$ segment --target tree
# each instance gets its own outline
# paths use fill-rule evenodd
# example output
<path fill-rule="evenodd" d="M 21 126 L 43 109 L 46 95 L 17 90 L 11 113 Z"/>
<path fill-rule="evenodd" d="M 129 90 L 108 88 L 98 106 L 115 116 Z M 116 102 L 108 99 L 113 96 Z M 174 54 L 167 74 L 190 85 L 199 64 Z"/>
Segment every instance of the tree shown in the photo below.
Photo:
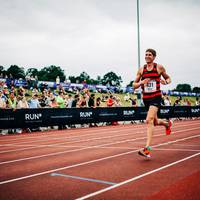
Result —
<path fill-rule="evenodd" d="M 5 73 L 4 68 L 3 66 L 0 66 L 0 78 L 3 78 Z"/>
<path fill-rule="evenodd" d="M 90 83 L 90 77 L 87 73 L 83 71 L 78 77 L 75 78 L 79 81 L 79 83 L 87 82 L 85 83 Z"/>
<path fill-rule="evenodd" d="M 131 81 L 127 86 L 128 87 L 133 87 L 133 82 L 135 81 Z"/>
<path fill-rule="evenodd" d="M 192 90 L 191 89 L 191 85 L 187 84 L 179 84 L 177 85 L 175 90 L 181 92 L 191 92 Z"/>
<path fill-rule="evenodd" d="M 77 80 L 75 76 L 69 76 L 68 79 L 69 79 L 71 83 L 76 83 L 76 79 Z"/>
<path fill-rule="evenodd" d="M 82 72 L 79 76 L 75 77 L 76 76 L 69 76 L 68 78 L 71 82 L 72 83 L 81 83 L 86 82 L 87 84 L 96 85 L 101 83 L 101 77 L 99 76 L 97 76 L 97 80 L 90 78 L 90 77 L 86 72 Z"/>
<path fill-rule="evenodd" d="M 4 67 L 2 66 L 0 66 L 0 72 L 1 74 L 4 70 Z"/>
<path fill-rule="evenodd" d="M 24 68 L 21 68 L 16 65 L 11 65 L 7 70 L 7 74 L 9 77 L 10 73 L 14 79 L 25 78 L 25 75 Z"/>
<path fill-rule="evenodd" d="M 117 76 L 114 72 L 108 72 L 108 73 L 104 75 L 101 81 L 103 85 L 117 86 L 121 86 L 120 85 L 122 82 L 121 76 Z"/>
<path fill-rule="evenodd" d="M 52 65 L 51 66 L 42 68 L 38 73 L 38 80 L 45 81 L 55 81 L 58 75 L 59 77 L 61 82 L 63 82 L 65 80 L 66 76 L 64 74 L 64 70 L 63 70 L 58 66 L 59 67 Z"/>
<path fill-rule="evenodd" d="M 26 75 L 33 76 L 33 77 L 38 76 L 38 70 L 35 68 L 30 68 L 26 71 Z"/>
<path fill-rule="evenodd" d="M 92 85 L 96 85 L 100 84 L 99 80 L 91 79 L 90 79 L 88 83 Z"/>
<path fill-rule="evenodd" d="M 192 91 L 196 93 L 200 93 L 200 87 L 194 87 Z"/>
<path fill-rule="evenodd" d="M 96 81 L 97 79 L 97 84 L 101 84 L 101 76 L 98 75 Z"/>

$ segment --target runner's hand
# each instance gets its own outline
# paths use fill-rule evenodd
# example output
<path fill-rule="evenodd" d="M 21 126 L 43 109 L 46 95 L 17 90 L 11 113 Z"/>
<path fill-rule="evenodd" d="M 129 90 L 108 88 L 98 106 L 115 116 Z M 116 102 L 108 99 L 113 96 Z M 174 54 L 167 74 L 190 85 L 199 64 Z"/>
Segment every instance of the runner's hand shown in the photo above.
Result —
<path fill-rule="evenodd" d="M 166 85 L 167 85 L 167 84 L 166 80 L 162 79 L 160 81 L 161 84 Z"/>
<path fill-rule="evenodd" d="M 147 78 L 143 80 L 142 79 L 141 84 L 147 84 L 150 80 L 150 78 Z"/>

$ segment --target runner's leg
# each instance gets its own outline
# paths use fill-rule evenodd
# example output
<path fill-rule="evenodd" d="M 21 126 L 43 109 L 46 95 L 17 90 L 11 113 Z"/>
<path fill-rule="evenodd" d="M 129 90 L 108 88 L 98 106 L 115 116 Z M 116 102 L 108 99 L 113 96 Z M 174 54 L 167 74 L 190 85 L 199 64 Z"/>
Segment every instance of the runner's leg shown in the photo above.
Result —
<path fill-rule="evenodd" d="M 154 106 L 151 105 L 149 108 L 146 119 L 147 127 L 147 138 L 146 147 L 150 146 L 152 141 L 154 126 L 154 122 L 157 118 L 158 107 Z"/>
<path fill-rule="evenodd" d="M 165 126 L 167 129 L 168 125 L 168 121 L 164 119 L 158 119 L 156 115 L 156 119 L 154 121 L 154 125 L 157 126 Z"/>
<path fill-rule="evenodd" d="M 166 135 L 170 135 L 171 133 L 171 129 L 173 125 L 173 121 L 172 120 L 168 120 L 158 119 L 156 115 L 156 118 L 154 120 L 154 126 L 165 126 L 166 130 Z"/>

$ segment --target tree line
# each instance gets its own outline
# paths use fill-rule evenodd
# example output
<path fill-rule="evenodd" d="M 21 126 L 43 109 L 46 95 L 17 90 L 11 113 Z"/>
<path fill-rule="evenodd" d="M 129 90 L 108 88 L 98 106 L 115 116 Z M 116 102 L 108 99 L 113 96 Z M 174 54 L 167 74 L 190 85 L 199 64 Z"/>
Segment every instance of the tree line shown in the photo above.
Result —
<path fill-rule="evenodd" d="M 27 77 L 36 77 L 40 81 L 51 81 L 55 82 L 57 77 L 59 77 L 61 82 L 63 82 L 66 80 L 70 80 L 71 83 L 81 83 L 85 82 L 85 83 L 94 85 L 99 84 L 113 86 L 120 86 L 122 82 L 122 77 L 111 71 L 102 76 L 104 77 L 99 76 L 98 75 L 96 79 L 91 78 L 85 71 L 81 72 L 79 76 L 71 76 L 71 75 L 67 77 L 66 76 L 63 69 L 59 66 L 52 65 L 47 67 L 43 67 L 40 71 L 36 68 L 30 68 L 25 71 L 25 69 L 16 65 L 11 65 L 6 71 L 3 66 L 0 66 L 0 71 L 1 77 L 11 77 L 15 79 L 19 79 L 20 78 L 24 79 Z"/>
<path fill-rule="evenodd" d="M 66 76 L 63 69 L 59 66 L 51 65 L 52 66 L 43 67 L 40 71 L 36 68 L 29 68 L 25 71 L 26 70 L 22 67 L 17 66 L 19 65 L 11 65 L 7 70 L 2 66 L 0 66 L 0 76 L 5 78 L 6 77 L 11 77 L 15 79 L 19 79 L 20 78 L 24 79 L 27 77 L 36 77 L 40 81 L 55 81 L 57 77 L 59 77 L 61 82 L 63 82 L 66 80 L 70 80 L 71 83 L 82 83 L 84 82 L 88 84 L 95 85 L 99 84 L 103 85 L 116 86 L 121 86 L 122 80 L 121 76 L 119 76 L 115 73 L 111 71 L 102 76 L 103 77 L 99 76 L 98 75 L 96 79 L 91 78 L 85 71 L 81 72 L 79 76 L 71 76 L 71 75 L 67 77 Z M 192 88 L 190 84 L 189 84 L 183 83 L 185 84 L 178 84 L 174 90 L 174 91 L 183 92 L 191 92 L 200 93 L 200 87 L 196 87 Z M 126 86 L 132 86 L 133 81 L 132 81 Z"/>

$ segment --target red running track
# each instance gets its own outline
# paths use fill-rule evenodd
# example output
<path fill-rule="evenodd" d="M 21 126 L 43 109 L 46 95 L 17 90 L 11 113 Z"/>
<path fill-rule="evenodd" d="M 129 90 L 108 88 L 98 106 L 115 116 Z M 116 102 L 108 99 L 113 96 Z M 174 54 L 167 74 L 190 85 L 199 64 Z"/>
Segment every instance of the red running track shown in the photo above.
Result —
<path fill-rule="evenodd" d="M 153 140 L 153 145 L 152 157 L 149 161 L 137 154 L 138 149 L 144 146 L 146 139 L 146 125 L 123 125 L 91 128 L 73 129 L 61 131 L 51 131 L 43 133 L 39 133 L 4 136 L 0 137 L 0 200 L 23 200 L 27 199 L 40 200 L 59 200 L 82 199 L 114 199 L 118 200 L 125 199 L 131 200 L 150 199 L 150 200 L 157 199 L 165 200 L 170 199 L 176 199 L 192 200 L 199 199 L 200 193 L 200 167 L 200 120 L 189 120 L 187 121 L 175 122 L 173 133 L 169 136 L 165 136 L 165 131 L 163 127 L 156 127 Z"/>

